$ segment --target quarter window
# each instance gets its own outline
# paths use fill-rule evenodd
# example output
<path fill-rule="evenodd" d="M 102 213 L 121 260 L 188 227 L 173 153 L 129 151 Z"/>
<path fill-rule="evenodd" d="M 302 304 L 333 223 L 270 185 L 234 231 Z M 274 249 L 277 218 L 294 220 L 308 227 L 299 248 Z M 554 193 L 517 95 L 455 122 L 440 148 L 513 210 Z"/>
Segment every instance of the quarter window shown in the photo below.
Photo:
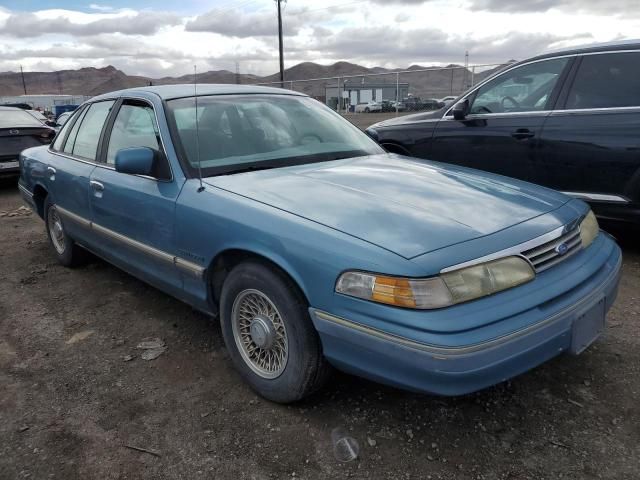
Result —
<path fill-rule="evenodd" d="M 537 62 L 519 67 L 500 75 L 483 86 L 477 91 L 471 105 L 470 113 L 475 114 L 540 111 L 548 109 L 551 95 L 563 70 L 568 62 L 568 58 L 560 58 Z"/>
<path fill-rule="evenodd" d="M 64 125 L 60 129 L 57 134 L 54 142 L 52 148 L 55 151 L 61 151 L 64 139 L 67 133 L 72 127 L 73 122 L 65 121 Z M 71 115 L 67 115 L 67 120 L 71 119 Z M 80 116 L 81 112 L 79 109 L 77 115 Z"/>
<path fill-rule="evenodd" d="M 88 108 L 84 108 L 84 110 L 80 113 L 78 118 L 73 124 L 70 132 L 68 136 L 63 150 L 65 153 L 72 154 L 75 143 L 75 140 L 80 126 L 83 120 Z"/>
<path fill-rule="evenodd" d="M 92 160 L 96 160 L 97 149 L 103 127 L 114 101 L 105 101 L 92 104 L 88 109 L 77 132 L 72 151 L 73 155 Z"/>
<path fill-rule="evenodd" d="M 118 151 L 125 148 L 138 147 L 147 147 L 160 151 L 160 145 L 159 132 L 152 107 L 145 105 L 124 104 L 120 109 L 116 118 L 111 134 L 107 154 L 107 164 L 115 164 L 115 158 Z"/>
<path fill-rule="evenodd" d="M 581 63 L 574 82 L 568 95 L 566 109 L 612 108 L 640 106 L 640 53 L 634 52 L 620 52 L 622 53 L 588 55 L 584 56 Z"/>

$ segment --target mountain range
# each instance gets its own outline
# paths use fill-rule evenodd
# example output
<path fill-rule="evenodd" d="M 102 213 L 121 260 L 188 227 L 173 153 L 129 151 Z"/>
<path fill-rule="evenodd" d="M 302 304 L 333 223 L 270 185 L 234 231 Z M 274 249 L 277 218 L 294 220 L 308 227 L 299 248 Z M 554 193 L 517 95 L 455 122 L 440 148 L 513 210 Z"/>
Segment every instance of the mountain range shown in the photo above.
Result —
<path fill-rule="evenodd" d="M 92 96 L 116 90 L 138 86 L 186 83 L 194 82 L 193 74 L 176 77 L 153 78 L 128 75 L 112 66 L 100 68 L 87 67 L 75 70 L 64 70 L 49 72 L 25 72 L 24 77 L 27 94 L 67 94 Z M 391 74 L 397 71 L 378 67 L 370 68 L 347 62 L 338 62 L 331 65 L 322 65 L 311 62 L 303 62 L 285 70 L 285 87 L 290 88 L 293 80 L 293 89 L 303 92 L 315 97 L 325 96 L 324 86 L 328 84 L 337 84 L 337 79 L 308 82 L 294 82 L 303 79 L 339 77 L 354 75 L 368 75 L 347 80 L 351 82 L 374 83 L 395 83 L 397 76 Z M 399 75 L 399 81 L 409 83 L 412 94 L 424 96 L 439 97 L 462 92 L 470 84 L 473 76 L 475 83 L 493 72 L 498 68 L 473 75 L 471 71 L 459 65 L 453 65 L 424 72 L 415 71 L 427 68 L 417 65 L 407 68 L 412 73 L 403 73 Z M 197 83 L 238 83 L 249 84 L 275 82 L 279 81 L 279 73 L 262 77 L 249 74 L 238 74 L 225 70 L 204 72 L 197 75 Z M 24 93 L 22 80 L 20 72 L 0 72 L 0 96 L 20 95 Z"/>

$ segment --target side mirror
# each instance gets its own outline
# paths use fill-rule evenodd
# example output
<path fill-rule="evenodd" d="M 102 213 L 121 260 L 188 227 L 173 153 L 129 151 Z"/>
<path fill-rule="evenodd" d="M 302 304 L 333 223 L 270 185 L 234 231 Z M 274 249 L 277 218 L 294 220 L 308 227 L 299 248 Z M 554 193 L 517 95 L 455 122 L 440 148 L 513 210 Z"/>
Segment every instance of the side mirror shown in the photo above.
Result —
<path fill-rule="evenodd" d="M 153 149 L 146 147 L 134 147 L 119 150 L 116 154 L 115 161 L 115 171 L 123 173 L 137 175 L 152 175 L 155 169 L 156 161 L 158 153 Z"/>
<path fill-rule="evenodd" d="M 464 100 L 459 102 L 455 104 L 452 110 L 454 119 L 459 121 L 464 120 L 469 113 L 469 103 L 468 98 Z"/>

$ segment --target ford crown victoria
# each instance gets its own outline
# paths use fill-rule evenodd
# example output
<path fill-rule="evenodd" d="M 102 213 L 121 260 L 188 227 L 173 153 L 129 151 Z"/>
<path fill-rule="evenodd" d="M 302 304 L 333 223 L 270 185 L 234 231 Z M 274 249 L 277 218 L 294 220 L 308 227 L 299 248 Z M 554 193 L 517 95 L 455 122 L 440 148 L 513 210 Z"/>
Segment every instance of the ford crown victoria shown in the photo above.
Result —
<path fill-rule="evenodd" d="M 43 218 L 54 254 L 64 266 L 80 265 L 87 250 L 210 315 L 219 315 L 230 358 L 246 381 L 260 394 L 279 403 L 298 400 L 321 386 L 333 367 L 392 385 L 428 393 L 454 395 L 475 391 L 518 375 L 563 352 L 580 353 L 602 333 L 606 313 L 616 296 L 622 254 L 612 238 L 598 229 L 597 221 L 585 203 L 551 190 L 501 176 L 387 153 L 366 135 L 316 100 L 298 93 L 265 87 L 199 85 L 195 96 L 193 86 L 144 87 L 98 96 L 77 109 L 50 146 L 32 148 L 22 152 L 20 189 L 26 202 Z"/>

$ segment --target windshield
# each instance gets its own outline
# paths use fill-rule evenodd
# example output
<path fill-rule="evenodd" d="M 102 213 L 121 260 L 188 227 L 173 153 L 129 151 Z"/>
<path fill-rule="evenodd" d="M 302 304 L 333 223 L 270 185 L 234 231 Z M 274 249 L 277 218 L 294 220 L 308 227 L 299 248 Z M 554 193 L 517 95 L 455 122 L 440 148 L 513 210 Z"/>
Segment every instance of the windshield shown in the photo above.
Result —
<path fill-rule="evenodd" d="M 174 123 L 186 162 L 186 166 L 192 175 L 196 175 L 199 161 L 204 176 L 232 173 L 245 170 L 269 168 L 383 153 L 383 149 L 357 128 L 324 105 L 308 97 L 281 95 L 235 95 L 231 96 L 198 96 L 197 121 L 194 97 L 177 99 L 167 102 L 169 114 Z"/>
<path fill-rule="evenodd" d="M 42 124 L 38 120 L 28 113 L 22 110 L 16 110 L 2 110 L 0 117 L 0 128 L 32 127 L 42 127 Z"/>

